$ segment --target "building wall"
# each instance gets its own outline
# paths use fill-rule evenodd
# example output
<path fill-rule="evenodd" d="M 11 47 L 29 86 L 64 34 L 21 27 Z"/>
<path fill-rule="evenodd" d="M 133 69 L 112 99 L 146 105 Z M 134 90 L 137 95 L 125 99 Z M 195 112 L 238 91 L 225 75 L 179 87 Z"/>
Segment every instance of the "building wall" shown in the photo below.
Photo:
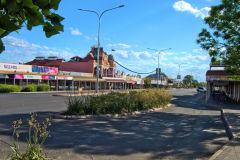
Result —
<path fill-rule="evenodd" d="M 92 73 L 93 75 L 94 71 L 94 62 L 95 61 L 91 60 L 87 62 L 65 62 L 61 64 L 60 63 L 59 70 L 61 71 L 76 72 Z"/>

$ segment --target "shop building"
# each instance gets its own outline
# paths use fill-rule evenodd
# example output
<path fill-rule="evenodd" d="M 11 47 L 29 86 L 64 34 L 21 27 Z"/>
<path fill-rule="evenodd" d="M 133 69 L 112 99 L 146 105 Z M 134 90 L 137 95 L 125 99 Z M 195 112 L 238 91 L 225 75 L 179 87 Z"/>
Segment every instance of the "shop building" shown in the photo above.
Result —
<path fill-rule="evenodd" d="M 36 84 L 45 83 L 50 85 L 52 90 L 77 90 L 82 87 L 85 90 L 94 90 L 96 81 L 97 59 L 97 54 L 98 48 L 93 46 L 88 54 L 83 58 L 77 56 L 73 57 L 68 61 L 66 61 L 57 57 L 37 57 L 33 60 L 24 64 L 0 63 L 0 83 L 5 84 L 15 84 L 19 85 L 23 87 L 32 83 Z M 143 84 L 143 81 L 139 77 L 137 78 L 133 76 L 126 76 L 124 72 L 116 71 L 116 65 L 114 62 L 114 57 L 111 55 L 107 55 L 107 53 L 103 51 L 103 48 L 100 48 L 99 64 L 100 70 L 99 89 L 127 89 L 140 88 L 139 86 Z M 131 80 L 131 85 L 135 83 L 137 84 L 135 87 L 128 85 Z"/>
<path fill-rule="evenodd" d="M 216 65 L 210 64 L 210 71 L 209 69 L 206 73 L 207 89 L 206 98 L 206 102 L 208 102 L 211 97 L 215 92 L 221 93 L 228 98 L 238 103 L 240 103 L 240 73 L 236 75 L 232 75 L 225 72 L 225 68 L 224 64 L 220 64 Z"/>

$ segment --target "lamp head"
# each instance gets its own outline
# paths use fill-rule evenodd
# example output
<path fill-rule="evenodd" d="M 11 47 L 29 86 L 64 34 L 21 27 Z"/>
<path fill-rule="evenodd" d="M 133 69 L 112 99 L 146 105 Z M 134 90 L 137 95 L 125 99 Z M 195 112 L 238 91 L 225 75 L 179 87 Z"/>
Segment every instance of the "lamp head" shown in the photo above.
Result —
<path fill-rule="evenodd" d="M 81 11 L 84 9 L 77 9 Z"/>
<path fill-rule="evenodd" d="M 120 5 L 119 8 L 122 7 L 126 6 L 124 5 Z"/>

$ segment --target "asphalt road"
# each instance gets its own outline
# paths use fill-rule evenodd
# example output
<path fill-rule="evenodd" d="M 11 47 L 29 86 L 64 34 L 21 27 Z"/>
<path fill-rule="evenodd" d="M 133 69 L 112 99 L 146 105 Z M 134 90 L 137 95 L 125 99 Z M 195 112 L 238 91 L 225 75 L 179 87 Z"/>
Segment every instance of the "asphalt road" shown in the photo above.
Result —
<path fill-rule="evenodd" d="M 170 91 L 174 96 L 172 102 L 172 106 L 164 110 L 141 115 L 122 118 L 101 118 L 74 120 L 53 119 L 51 128 L 51 136 L 47 141 L 45 145 L 45 151 L 48 157 L 61 160 L 71 159 L 121 160 L 123 159 L 140 160 L 151 160 L 155 159 L 174 160 L 207 159 L 228 141 L 223 125 L 221 121 L 219 112 L 205 108 L 202 104 L 204 98 L 204 94 L 197 94 L 195 90 L 174 90 Z M 30 94 L 26 95 L 0 95 L 0 137 L 6 141 L 11 143 L 11 122 L 17 119 L 21 118 L 25 120 L 29 117 L 28 112 L 37 111 L 40 119 L 48 116 L 50 111 L 52 113 L 64 110 L 66 106 L 62 97 L 53 97 L 49 94 L 34 95 Z M 23 126 L 20 142 L 20 145 L 25 145 L 25 138 L 27 131 Z M 4 143 L 0 149 L 0 155 L 8 152 L 8 147 Z"/>

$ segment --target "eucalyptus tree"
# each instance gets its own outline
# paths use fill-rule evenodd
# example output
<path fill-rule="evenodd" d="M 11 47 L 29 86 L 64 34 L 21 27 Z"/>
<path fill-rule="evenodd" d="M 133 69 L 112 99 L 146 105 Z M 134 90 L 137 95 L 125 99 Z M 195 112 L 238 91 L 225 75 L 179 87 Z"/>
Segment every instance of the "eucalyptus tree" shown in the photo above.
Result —
<path fill-rule="evenodd" d="M 222 0 L 220 5 L 212 6 L 210 11 L 209 16 L 204 19 L 205 23 L 210 27 L 208 29 L 204 28 L 199 34 L 198 38 L 197 43 L 199 43 L 203 49 L 207 50 L 212 58 L 212 62 L 220 60 L 226 65 L 226 71 L 230 73 L 235 74 L 240 72 L 240 15 L 240 0 Z"/>

